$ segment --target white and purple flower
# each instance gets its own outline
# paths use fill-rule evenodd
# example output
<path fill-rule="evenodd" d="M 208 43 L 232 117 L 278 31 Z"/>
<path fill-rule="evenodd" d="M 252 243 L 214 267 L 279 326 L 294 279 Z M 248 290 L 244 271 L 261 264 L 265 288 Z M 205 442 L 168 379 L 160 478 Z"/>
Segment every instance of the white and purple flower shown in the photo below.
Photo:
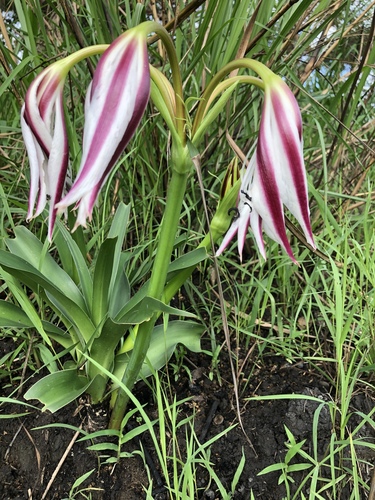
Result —
<path fill-rule="evenodd" d="M 50 198 L 49 229 L 48 236 L 50 240 L 57 212 L 55 204 L 61 200 L 68 164 L 68 142 L 65 123 L 63 105 L 63 87 L 66 74 L 60 63 L 54 63 L 43 71 L 32 83 L 27 92 L 24 104 L 21 111 L 21 128 L 29 158 L 30 168 L 30 182 L 29 203 L 27 219 L 35 217 L 41 213 L 45 207 L 48 195 Z"/>
<path fill-rule="evenodd" d="M 82 157 L 77 177 L 68 193 L 56 206 L 60 212 L 75 203 L 78 210 L 76 226 L 81 225 L 85 226 L 87 218 L 91 219 L 92 211 L 99 192 L 118 158 L 134 134 L 143 115 L 149 99 L 150 91 L 150 75 L 147 51 L 146 35 L 144 31 L 134 29 L 126 32 L 116 39 L 102 55 L 87 93 L 85 108 L 85 120 Z"/>
<path fill-rule="evenodd" d="M 238 248 L 241 259 L 247 231 L 250 224 L 261 255 L 266 258 L 262 229 L 272 239 L 280 244 L 294 262 L 296 261 L 286 234 L 283 205 L 293 214 L 301 226 L 308 243 L 315 248 L 310 222 L 306 174 L 303 157 L 302 120 L 299 108 L 294 95 L 282 79 L 272 73 L 265 82 L 265 96 L 258 140 L 256 149 L 243 175 L 238 200 L 237 213 L 217 252 L 217 256 L 226 248 L 234 236 L 238 232 Z"/>
<path fill-rule="evenodd" d="M 74 203 L 78 211 L 76 226 L 81 225 L 85 226 L 87 218 L 91 219 L 93 207 L 101 189 L 115 163 L 134 134 L 148 103 L 150 92 L 150 75 L 147 51 L 146 30 L 134 28 L 119 36 L 105 51 L 100 59 L 92 81 L 88 89 L 85 106 L 85 119 L 82 158 L 77 176 L 69 192 L 63 196 L 68 164 L 68 142 L 63 105 L 63 87 L 66 75 L 72 65 L 77 61 L 71 57 L 53 64 L 46 69 L 34 80 L 29 89 L 21 113 L 21 121 L 22 131 L 30 162 L 30 187 L 28 219 L 40 215 L 50 197 L 50 209 L 48 229 L 48 239 L 52 239 L 53 230 L 57 213 L 65 210 Z"/>

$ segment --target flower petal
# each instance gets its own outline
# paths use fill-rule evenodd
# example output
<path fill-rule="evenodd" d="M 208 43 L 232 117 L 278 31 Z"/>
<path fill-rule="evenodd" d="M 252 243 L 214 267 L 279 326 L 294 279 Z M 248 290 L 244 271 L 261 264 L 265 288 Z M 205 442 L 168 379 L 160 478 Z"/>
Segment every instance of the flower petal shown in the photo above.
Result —
<path fill-rule="evenodd" d="M 240 211 L 240 214 L 238 220 L 238 249 L 241 262 L 242 260 L 242 255 L 248 229 L 250 222 L 250 216 L 252 209 L 248 205 L 244 205 Z"/>
<path fill-rule="evenodd" d="M 21 128 L 23 137 L 28 155 L 30 168 L 30 183 L 29 200 L 27 218 L 28 221 L 33 217 L 33 213 L 36 200 L 39 191 L 38 209 L 39 213 L 43 210 L 46 203 L 46 186 L 44 176 L 44 170 L 43 165 L 46 160 L 43 151 L 25 120 L 24 118 L 25 108 L 25 103 L 21 110 Z"/>
<path fill-rule="evenodd" d="M 63 192 L 69 161 L 69 155 L 68 142 L 65 124 L 62 93 L 56 98 L 55 113 L 55 119 L 52 144 L 47 167 L 47 192 L 50 196 L 50 206 L 48 230 L 48 237 L 51 242 L 57 211 L 55 205 L 61 198 Z"/>
<path fill-rule="evenodd" d="M 250 223 L 252 231 L 260 253 L 264 259 L 265 261 L 266 259 L 266 254 L 264 242 L 262 234 L 262 220 L 260 216 L 257 211 L 253 208 L 253 209 L 250 215 Z"/>
<path fill-rule="evenodd" d="M 280 167 L 276 172 L 281 197 L 283 202 L 298 221 L 302 228 L 308 243 L 315 248 L 310 222 L 310 216 L 308 202 L 307 182 L 303 156 L 302 129 L 302 123 L 299 109 L 295 100 L 294 96 L 288 87 L 284 83 L 283 88 L 272 93 L 272 108 L 274 112 L 273 120 L 274 120 L 273 132 L 274 138 L 277 148 L 283 154 L 280 154 Z M 290 118 L 294 116 L 294 120 Z"/>
<path fill-rule="evenodd" d="M 66 73 L 63 65 L 55 63 L 43 71 L 32 83 L 27 92 L 24 104 L 21 111 L 21 127 L 30 163 L 30 184 L 29 205 L 27 219 L 37 216 L 44 210 L 48 194 L 51 199 L 49 218 L 48 237 L 51 241 L 56 215 L 55 202 L 60 200 L 63 189 L 68 163 L 68 145 L 63 106 L 63 87 Z M 37 204 L 34 212 L 34 205 L 38 196 Z"/>
<path fill-rule="evenodd" d="M 280 154 L 275 147 L 272 125 L 272 111 L 271 104 L 266 88 L 266 95 L 261 122 L 259 134 L 258 144 L 256 152 L 256 166 L 254 176 L 253 203 L 256 210 L 263 220 L 263 227 L 269 236 L 280 244 L 292 259 L 295 260 L 286 234 L 282 199 L 279 191 L 277 169 L 280 168 L 278 154 Z"/>
<path fill-rule="evenodd" d="M 238 219 L 232 222 L 228 230 L 223 239 L 223 240 L 216 253 L 216 256 L 219 256 L 227 247 L 237 232 L 238 230 L 238 223 L 239 223 Z"/>

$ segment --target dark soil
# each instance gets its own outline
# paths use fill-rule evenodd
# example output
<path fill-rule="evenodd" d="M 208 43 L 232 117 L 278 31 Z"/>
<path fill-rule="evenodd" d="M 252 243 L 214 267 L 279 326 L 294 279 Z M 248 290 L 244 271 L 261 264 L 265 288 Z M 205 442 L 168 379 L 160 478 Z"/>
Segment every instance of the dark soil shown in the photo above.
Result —
<path fill-rule="evenodd" d="M 75 430 L 62 427 L 34 428 L 54 424 L 66 424 L 89 431 L 104 429 L 108 422 L 107 406 L 92 407 L 87 401 L 82 400 L 54 414 L 35 412 L 16 418 L 0 419 L 0 449 L 2 464 L 0 471 L 0 499 L 67 499 L 74 482 L 87 471 L 94 471 L 79 488 L 91 488 L 74 498 L 130 500 L 145 498 L 144 487 L 148 487 L 150 482 L 140 455 L 123 458 L 116 464 L 104 464 L 95 451 L 86 450 L 91 442 L 74 440 Z M 235 490 L 233 499 L 249 499 L 251 488 L 256 499 L 284 499 L 286 486 L 278 483 L 279 473 L 257 475 L 264 468 L 285 458 L 287 440 L 284 423 L 293 434 L 297 442 L 306 440 L 303 449 L 312 454 L 312 430 L 314 413 L 318 405 L 307 400 L 247 401 L 248 397 L 275 394 L 303 394 L 316 396 L 323 401 L 331 398 L 329 386 L 322 377 L 302 364 L 293 367 L 277 357 L 265 357 L 260 368 L 254 368 L 250 379 L 241 381 L 241 415 L 244 432 L 238 425 L 212 444 L 210 459 L 213 468 L 228 492 L 244 451 L 246 459 L 244 468 Z M 183 369 L 176 382 L 172 383 L 171 394 L 175 393 L 177 401 L 188 397 L 192 399 L 182 405 L 181 419 L 195 412 L 195 431 L 202 444 L 238 421 L 234 407 L 233 386 L 229 366 L 223 366 L 226 356 L 222 353 L 220 369 L 221 384 L 209 378 L 209 361 L 206 356 L 199 355 L 189 356 L 191 369 L 190 377 Z M 164 481 L 149 433 L 141 435 L 141 441 L 134 439 L 122 448 L 130 453 L 143 447 L 150 455 L 149 464 L 153 474 L 153 499 L 168 499 L 163 487 Z M 318 432 L 318 452 L 321 457 L 327 450 L 332 430 L 330 415 L 325 405 L 320 413 Z M 200 493 L 199 499 L 218 499 L 222 497 L 204 467 L 198 467 L 197 482 Z M 134 393 L 142 403 L 147 403 L 147 412 L 154 419 L 157 415 L 151 389 L 144 383 L 139 383 Z M 357 410 L 369 413 L 369 403 L 363 394 L 356 399 Z M 182 455 L 186 446 L 186 429 L 182 425 L 179 436 L 179 448 Z M 26 410 L 10 405 L 2 409 L 4 414 Z M 299 485 L 303 476 L 293 475 L 296 482 L 292 489 Z M 349 493 L 343 490 L 340 499 L 349 498 Z M 368 482 L 372 479 L 364 471 L 363 480 Z M 54 473 L 60 461 L 61 465 L 55 477 Z M 140 425 L 135 419 L 130 425 Z M 367 460 L 374 462 L 374 457 L 368 456 Z"/>

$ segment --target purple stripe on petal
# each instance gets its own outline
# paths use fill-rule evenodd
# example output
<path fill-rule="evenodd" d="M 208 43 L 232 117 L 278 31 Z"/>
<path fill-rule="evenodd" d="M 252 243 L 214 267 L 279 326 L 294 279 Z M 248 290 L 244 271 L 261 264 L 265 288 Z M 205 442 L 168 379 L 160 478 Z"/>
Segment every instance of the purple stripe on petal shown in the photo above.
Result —
<path fill-rule="evenodd" d="M 39 109 L 41 117 L 46 123 L 50 120 L 51 108 L 53 108 L 56 95 L 56 93 L 59 89 L 61 82 L 61 80 L 58 75 L 53 75 L 47 74 L 44 79 L 41 83 L 39 89 L 38 87 L 37 96 L 39 103 Z"/>
<path fill-rule="evenodd" d="M 314 246 L 313 237 L 310 222 L 310 217 L 308 201 L 307 184 L 302 149 L 302 143 L 299 141 L 301 128 L 298 121 L 294 123 L 287 114 L 290 109 L 290 105 L 287 110 L 284 104 L 285 97 L 274 91 L 272 97 L 273 107 L 275 111 L 275 120 L 277 128 L 277 133 L 279 134 L 284 151 L 283 157 L 288 166 L 288 172 L 291 177 L 293 185 L 289 187 L 294 193 L 296 204 L 301 215 L 294 212 L 290 205 L 288 207 L 299 221 L 309 242 Z M 296 103 L 295 98 L 288 88 L 290 100 L 288 103 L 295 109 Z"/>
<path fill-rule="evenodd" d="M 250 215 L 250 220 L 251 228 L 253 232 L 254 236 L 256 242 L 260 253 L 265 260 L 266 260 L 266 255 L 263 237 L 262 234 L 262 220 L 261 218 L 254 208 L 253 209 Z"/>
<path fill-rule="evenodd" d="M 272 137 L 270 109 L 269 110 L 270 102 L 268 102 L 269 97 L 266 93 L 266 98 L 263 110 L 260 127 L 258 144 L 256 154 L 257 161 L 256 172 L 259 177 L 259 187 L 261 188 L 264 201 L 274 233 L 278 236 L 280 242 L 289 255 L 293 255 L 286 233 L 282 202 L 277 183 L 275 172 L 275 168 L 278 168 L 277 161 L 277 152 L 273 151 L 272 144 Z M 265 218 L 261 211 L 258 210 L 263 219 Z"/>
<path fill-rule="evenodd" d="M 57 213 L 57 209 L 55 207 L 56 203 L 60 201 L 64 187 L 68 165 L 69 158 L 68 141 L 65 125 L 64 110 L 62 96 L 61 94 L 57 99 L 55 111 L 55 120 L 54 137 L 50 156 L 48 164 L 48 169 L 50 196 L 51 196 L 48 233 L 48 239 L 51 241 Z"/>
<path fill-rule="evenodd" d="M 42 149 L 47 156 L 49 155 L 52 139 L 50 130 L 40 113 L 39 102 L 37 95 L 39 91 L 39 87 L 45 77 L 44 72 L 33 81 L 26 94 L 25 101 L 25 107 L 24 118 Z M 50 107 L 51 113 L 53 112 L 53 106 Z"/>

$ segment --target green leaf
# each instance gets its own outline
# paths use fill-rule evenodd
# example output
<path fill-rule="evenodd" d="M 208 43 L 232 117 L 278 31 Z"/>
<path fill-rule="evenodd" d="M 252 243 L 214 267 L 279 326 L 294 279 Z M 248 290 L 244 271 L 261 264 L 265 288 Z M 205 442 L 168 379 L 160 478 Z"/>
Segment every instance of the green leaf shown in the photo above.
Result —
<path fill-rule="evenodd" d="M 124 303 L 122 307 L 115 316 L 111 316 L 115 322 L 123 323 L 122 318 L 125 314 L 139 305 L 142 300 L 147 296 L 149 282 L 146 282 L 128 301 Z"/>
<path fill-rule="evenodd" d="M 9 397 L 1 397 L 0 395 L 0 404 L 4 403 L 17 405 L 17 409 L 20 405 L 27 407 L 28 408 L 32 408 L 33 410 L 37 410 L 38 408 L 30 404 L 24 402 L 20 400 L 11 398 Z M 28 414 L 26 413 L 17 413 L 3 414 L 4 413 L 0 414 L 0 419 L 11 418 L 19 417 Z"/>
<path fill-rule="evenodd" d="M 283 471 L 286 467 L 286 465 L 282 463 L 275 463 L 277 464 L 270 465 L 263 469 L 257 474 L 258 476 L 270 473 L 271 472 L 279 471 Z"/>
<path fill-rule="evenodd" d="M 77 271 L 82 292 L 85 300 L 86 306 L 88 310 L 92 302 L 93 286 L 91 275 L 86 262 L 78 245 L 72 237 L 70 232 L 63 225 L 60 220 L 57 220 L 57 225 L 59 229 L 59 234 L 65 243 L 68 251 L 74 262 L 75 267 Z M 60 255 L 64 253 L 61 242 L 58 246 L 59 238 L 55 238 L 56 244 Z"/>
<path fill-rule="evenodd" d="M 126 261 L 129 259 L 129 254 L 125 253 L 122 253 L 118 267 L 117 275 L 116 275 L 113 286 L 111 289 L 109 297 L 108 313 L 110 318 L 116 317 L 124 306 L 129 302 L 131 290 L 129 282 L 124 269 Z"/>
<path fill-rule="evenodd" d="M 111 451 L 118 452 L 119 450 L 119 445 L 111 443 L 106 442 L 104 443 L 100 443 L 92 445 L 87 447 L 87 450 L 96 451 Z"/>
<path fill-rule="evenodd" d="M 81 442 L 89 440 L 91 441 L 97 438 L 104 438 L 115 437 L 120 438 L 121 431 L 113 429 L 103 429 L 98 431 L 92 432 L 83 436 L 78 439 L 78 442 Z M 131 410 L 132 413 L 134 413 L 134 410 Z"/>
<path fill-rule="evenodd" d="M 2 270 L 2 275 L 6 282 L 9 289 L 12 293 L 14 298 L 20 305 L 22 310 L 27 317 L 26 321 L 30 321 L 31 323 L 49 346 L 51 342 L 47 335 L 45 331 L 42 323 L 39 316 L 29 298 L 19 283 L 15 278 Z M 10 310 L 8 306 L 8 313 L 10 313 Z M 4 306 L 5 309 L 7 306 Z M 9 315 L 8 320 L 9 322 Z"/>
<path fill-rule="evenodd" d="M 50 374 L 40 380 L 29 389 L 24 396 L 25 400 L 38 399 L 44 406 L 42 411 L 48 410 L 53 413 L 73 401 L 87 390 L 91 383 L 85 376 L 79 375 L 76 369 L 69 370 L 65 370 Z"/>
<path fill-rule="evenodd" d="M 109 317 L 103 325 L 100 336 L 94 339 L 90 349 L 90 357 L 100 364 L 100 368 L 93 363 L 89 363 L 88 368 L 88 374 L 90 379 L 94 379 L 98 374 L 105 380 L 97 379 L 97 384 L 91 388 L 91 394 L 94 396 L 95 400 L 100 400 L 103 396 L 105 389 L 107 379 L 103 374 L 102 368 L 112 371 L 114 363 L 115 351 L 121 338 L 123 337 L 127 329 L 127 325 L 116 323 L 114 323 Z M 101 385 L 99 384 L 99 380 L 104 383 Z"/>
<path fill-rule="evenodd" d="M 311 464 L 306 463 L 304 464 L 299 464 L 289 465 L 288 468 L 288 473 L 295 472 L 297 472 L 305 470 L 312 468 L 313 465 Z"/>
<path fill-rule="evenodd" d="M 243 447 L 242 450 L 242 456 L 240 461 L 233 478 L 231 485 L 231 491 L 234 492 L 236 488 L 243 471 L 246 462 L 246 458 Z"/>
<path fill-rule="evenodd" d="M 66 349 L 69 350 L 76 344 L 75 339 L 73 339 L 71 335 L 58 327 L 46 321 L 42 321 L 42 323 L 46 332 L 50 338 L 57 342 Z"/>
<path fill-rule="evenodd" d="M 110 281 L 108 297 L 109 302 L 108 309 L 110 317 L 114 317 L 121 308 L 130 298 L 130 287 L 127 278 L 124 274 L 123 269 L 126 261 L 129 257 L 129 255 L 122 252 L 123 245 L 125 240 L 130 212 L 130 205 L 125 205 L 122 201 L 117 208 L 108 236 L 108 239 L 117 239 L 113 256 L 112 272 L 110 277 Z"/>
<path fill-rule="evenodd" d="M 120 202 L 112 222 L 111 227 L 108 234 L 108 239 L 112 239 L 116 238 L 118 239 L 116 247 L 116 260 L 114 261 L 117 267 L 119 259 L 124 242 L 126 235 L 128 223 L 130 212 L 130 205 L 126 205 L 122 202 Z"/>
<path fill-rule="evenodd" d="M 196 315 L 167 305 L 161 301 L 151 297 L 145 297 L 137 303 L 133 304 L 129 301 L 128 305 L 121 312 L 122 315 L 120 319 L 116 319 L 117 323 L 133 325 L 142 323 L 149 320 L 155 313 L 160 313 L 160 312 L 173 315 L 185 317 L 196 318 Z"/>
<path fill-rule="evenodd" d="M 15 328 L 36 328 L 36 325 L 20 307 L 7 301 L 0 300 L 0 327 Z M 73 343 L 71 338 L 68 334 L 58 327 L 47 321 L 42 320 L 41 323 L 45 333 L 48 334 L 47 341 L 49 345 L 50 343 L 49 337 L 61 344 L 63 347 L 67 348 L 71 347 Z M 36 310 L 35 313 L 37 315 Z"/>
<path fill-rule="evenodd" d="M 288 451 L 285 457 L 285 463 L 289 463 L 295 455 L 297 455 L 304 444 L 306 440 L 304 440 L 302 441 L 294 444 Z"/>
<path fill-rule="evenodd" d="M 21 258 L 27 262 L 46 277 L 56 283 L 63 294 L 71 299 L 84 310 L 85 306 L 82 295 L 74 282 L 68 274 L 60 267 L 46 250 L 40 241 L 24 226 L 18 226 L 15 230 L 15 239 L 6 239 L 5 242 L 11 253 Z"/>
<path fill-rule="evenodd" d="M 160 72 L 154 68 L 150 67 L 152 68 L 151 73 L 151 91 L 150 95 L 153 103 L 160 113 L 166 123 L 168 128 L 171 133 L 173 138 L 177 143 L 180 141 L 173 118 L 168 108 L 156 82 L 161 78 L 158 73 Z"/>
<path fill-rule="evenodd" d="M 40 293 L 40 287 L 45 290 L 48 298 L 57 309 L 60 312 L 74 325 L 76 325 L 76 330 L 82 344 L 87 343 L 95 332 L 94 326 L 86 313 L 74 299 L 64 294 L 59 287 L 60 283 L 55 283 L 51 281 L 31 265 L 23 259 L 11 253 L 0 250 L 0 265 L 10 274 L 24 283 L 36 293 Z M 80 303 L 84 305 L 81 295 Z"/>
<path fill-rule="evenodd" d="M 108 311 L 109 297 L 109 291 L 112 273 L 113 271 L 114 258 L 116 243 L 117 239 L 106 239 L 100 248 L 99 254 L 95 265 L 95 269 L 93 281 L 92 317 L 95 325 L 98 326 L 107 315 Z"/>
<path fill-rule="evenodd" d="M 0 300 L 0 327 L 28 328 L 34 327 L 33 323 L 20 307 L 9 302 L 8 301 Z"/>
<path fill-rule="evenodd" d="M 174 260 L 170 265 L 168 269 L 168 280 L 171 279 L 172 275 L 181 270 L 195 266 L 200 262 L 206 260 L 208 256 L 206 248 L 201 247 L 194 250 Z"/>
<path fill-rule="evenodd" d="M 166 365 L 176 348 L 177 344 L 181 343 L 191 351 L 196 352 L 201 352 L 201 348 L 200 339 L 205 328 L 203 325 L 194 322 L 178 321 L 170 321 L 166 329 L 161 325 L 156 326 L 153 331 L 146 359 L 139 374 L 138 380 L 150 376 L 153 372 L 159 370 Z M 127 366 L 131 353 L 120 354 L 116 357 L 114 375 L 121 380 Z"/>
<path fill-rule="evenodd" d="M 203 119 L 195 133 L 192 141 L 195 146 L 198 146 L 204 134 L 206 133 L 209 126 L 217 117 L 223 110 L 227 102 L 232 95 L 238 84 L 237 81 L 223 92 L 223 93 L 214 105 L 212 106 Z"/>
<path fill-rule="evenodd" d="M 50 373 L 58 372 L 58 368 L 55 357 L 48 348 L 44 344 L 40 343 L 38 343 L 35 347 L 39 352 L 41 360 L 42 360 L 44 365 L 46 366 Z"/>
<path fill-rule="evenodd" d="M 96 469 L 94 468 L 76 479 L 71 488 L 71 492 L 72 491 L 77 488 L 93 473 Z"/>
<path fill-rule="evenodd" d="M 24 70 L 24 68 L 29 66 L 29 64 L 33 62 L 34 58 L 32 55 L 26 56 L 28 57 L 23 58 L 21 62 L 15 66 L 10 74 L 3 82 L 0 87 L 0 95 L 3 95 L 10 86 L 12 82 L 13 81 L 17 78 L 18 74 Z"/>

